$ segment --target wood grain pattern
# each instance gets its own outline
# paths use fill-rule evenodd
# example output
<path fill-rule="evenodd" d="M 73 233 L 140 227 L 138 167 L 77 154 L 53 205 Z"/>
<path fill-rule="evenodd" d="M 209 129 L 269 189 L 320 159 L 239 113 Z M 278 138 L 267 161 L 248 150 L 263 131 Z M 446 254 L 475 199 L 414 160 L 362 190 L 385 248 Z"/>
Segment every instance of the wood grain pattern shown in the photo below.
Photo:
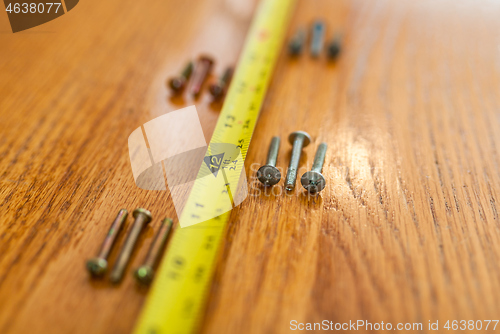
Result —
<path fill-rule="evenodd" d="M 324 172 L 329 184 L 319 198 L 307 198 L 298 187 L 291 195 L 282 194 L 280 186 L 266 192 L 250 178 L 250 197 L 232 213 L 202 328 L 205 333 L 287 333 L 291 319 L 303 322 L 366 320 L 372 322 L 423 322 L 425 330 L 428 321 L 498 319 L 500 308 L 500 228 L 498 215 L 500 122 L 500 4 L 492 1 L 299 0 L 289 33 L 321 16 L 328 22 L 328 36 L 341 29 L 344 34 L 344 51 L 337 63 L 303 56 L 293 61 L 282 53 L 247 158 L 248 176 L 254 176 L 256 165 L 265 162 L 267 146 L 273 134 L 283 137 L 278 166 L 287 166 L 290 146 L 285 139 L 290 132 L 301 129 L 311 133 L 314 142 L 304 150 L 302 169 L 310 168 L 316 146 L 324 140 L 329 146 Z M 130 333 L 146 295 L 129 276 L 119 287 L 111 287 L 107 282 L 90 280 L 84 268 L 85 259 L 95 254 L 118 208 L 148 207 L 157 218 L 175 215 L 168 192 L 137 190 L 132 177 L 127 150 L 127 137 L 135 128 L 161 114 L 194 103 L 188 99 L 170 99 L 163 81 L 178 71 L 187 59 L 205 51 L 217 58 L 217 73 L 237 59 L 255 3 L 229 0 L 193 1 L 82 1 L 71 12 L 50 23 L 12 35 L 5 14 L 0 19 L 0 333 Z M 210 137 L 219 111 L 206 94 L 196 102 L 207 141 Z M 135 253 L 130 270 L 141 262 L 161 220 L 156 219 L 140 241 L 142 247 Z"/>

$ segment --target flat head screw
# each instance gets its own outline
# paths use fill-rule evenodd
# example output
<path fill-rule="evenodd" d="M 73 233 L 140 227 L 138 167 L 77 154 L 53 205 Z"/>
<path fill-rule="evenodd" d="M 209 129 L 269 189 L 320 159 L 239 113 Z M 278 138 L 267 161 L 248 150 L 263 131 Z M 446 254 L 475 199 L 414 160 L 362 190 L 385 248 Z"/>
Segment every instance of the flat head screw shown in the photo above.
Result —
<path fill-rule="evenodd" d="M 311 170 L 303 174 L 301 178 L 301 183 L 304 188 L 311 194 L 316 194 L 323 190 L 326 184 L 326 181 L 324 177 L 321 173 L 326 155 L 327 147 L 327 143 L 321 143 L 318 147 L 314 160 L 313 165 Z"/>
<path fill-rule="evenodd" d="M 328 43 L 327 48 L 327 57 L 331 60 L 333 60 L 337 58 L 341 51 L 341 46 L 342 38 L 341 34 L 336 34 L 336 36 Z"/>
<path fill-rule="evenodd" d="M 276 168 L 276 164 L 279 150 L 280 142 L 280 137 L 273 137 L 269 148 L 266 165 L 261 166 L 257 172 L 257 176 L 260 182 L 267 186 L 272 186 L 279 182 L 281 178 L 281 172 Z"/>
<path fill-rule="evenodd" d="M 228 67 L 225 71 L 224 73 L 217 83 L 212 84 L 209 89 L 210 92 L 214 99 L 215 100 L 220 99 L 225 93 L 226 92 L 232 77 L 234 70 L 232 67 Z"/>
<path fill-rule="evenodd" d="M 117 238 L 123 227 L 128 215 L 128 211 L 125 209 L 121 209 L 112 224 L 106 236 L 99 252 L 97 256 L 91 259 L 86 262 L 86 266 L 91 275 L 98 277 L 104 275 L 107 270 L 108 264 L 107 260 L 112 249 L 117 239 Z"/>
<path fill-rule="evenodd" d="M 145 285 L 149 285 L 153 279 L 154 275 L 154 269 L 160 259 L 165 247 L 167 240 L 172 228 L 173 222 L 171 218 L 165 218 L 162 222 L 162 224 L 149 250 L 143 265 L 136 269 L 135 276 L 138 282 Z"/>
<path fill-rule="evenodd" d="M 310 135 L 303 131 L 297 131 L 289 134 L 289 142 L 293 145 L 292 149 L 292 153 L 290 161 L 285 180 L 285 189 L 288 191 L 294 190 L 295 186 L 296 181 L 298 168 L 302 151 L 302 148 L 307 146 L 311 141 Z"/>
<path fill-rule="evenodd" d="M 194 64 L 191 60 L 185 67 L 182 72 L 180 76 L 170 79 L 169 84 L 169 85 L 171 89 L 174 93 L 180 93 L 185 87 L 193 71 L 194 65 Z"/>
<path fill-rule="evenodd" d="M 313 22 L 312 29 L 311 47 L 310 49 L 311 55 L 314 57 L 318 57 L 321 53 L 323 48 L 325 31 L 325 25 L 322 21 L 317 21 Z"/>
<path fill-rule="evenodd" d="M 295 56 L 301 55 L 306 38 L 306 32 L 304 28 L 299 28 L 296 33 L 291 39 L 288 46 L 290 55 Z"/>
<path fill-rule="evenodd" d="M 203 84 L 210 72 L 214 61 L 210 57 L 206 56 L 201 56 L 198 61 L 194 69 L 192 81 L 191 86 L 191 93 L 194 97 L 198 97 L 201 91 Z"/>
<path fill-rule="evenodd" d="M 126 268 L 131 256 L 140 234 L 144 226 L 150 222 L 152 218 L 151 213 L 147 210 L 140 208 L 134 209 L 133 215 L 135 219 L 131 229 L 116 261 L 110 276 L 110 281 L 115 284 L 120 282 L 123 277 Z"/>

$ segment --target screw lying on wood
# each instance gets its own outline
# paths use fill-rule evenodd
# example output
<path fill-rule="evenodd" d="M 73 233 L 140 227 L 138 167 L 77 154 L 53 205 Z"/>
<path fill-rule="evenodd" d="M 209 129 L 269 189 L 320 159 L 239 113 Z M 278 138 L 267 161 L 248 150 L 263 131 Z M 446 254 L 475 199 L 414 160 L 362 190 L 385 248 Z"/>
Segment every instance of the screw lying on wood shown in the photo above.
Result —
<path fill-rule="evenodd" d="M 306 32 L 304 28 L 299 28 L 296 33 L 292 38 L 290 41 L 288 46 L 290 55 L 295 56 L 299 55 L 302 53 L 303 47 L 305 43 L 306 37 Z"/>
<path fill-rule="evenodd" d="M 162 221 L 162 225 L 155 238 L 149 250 L 145 260 L 144 264 L 138 268 L 135 272 L 135 276 L 138 281 L 143 284 L 148 285 L 150 284 L 154 276 L 154 269 L 160 258 L 162 254 L 172 227 L 173 222 L 171 218 L 166 218 Z"/>
<path fill-rule="evenodd" d="M 322 190 L 323 190 L 326 184 L 326 181 L 324 177 L 321 173 L 325 158 L 327 149 L 327 143 L 321 143 L 318 148 L 316 153 L 311 171 L 304 173 L 301 178 L 301 184 L 308 192 L 312 194 L 316 194 Z"/>
<path fill-rule="evenodd" d="M 303 147 L 305 147 L 310 143 L 311 139 L 308 133 L 301 131 L 297 131 L 289 134 L 289 142 L 293 145 L 292 149 L 292 153 L 289 166 L 287 172 L 285 180 L 285 189 L 289 191 L 294 190 L 297 176 L 297 172 Z"/>
<path fill-rule="evenodd" d="M 192 61 L 190 61 L 183 70 L 180 76 L 175 78 L 173 78 L 169 81 L 169 85 L 173 92 L 175 93 L 179 93 L 183 90 L 193 71 L 194 65 Z"/>
<path fill-rule="evenodd" d="M 312 28 L 311 48 L 310 51 L 312 56 L 314 57 L 318 57 L 321 53 L 323 48 L 325 31 L 325 24 L 321 21 L 317 21 L 313 23 Z"/>
<path fill-rule="evenodd" d="M 233 69 L 232 67 L 228 67 L 218 82 L 213 84 L 210 86 L 209 90 L 214 99 L 218 99 L 222 97 L 225 93 L 230 82 L 233 74 Z"/>
<path fill-rule="evenodd" d="M 328 43 L 327 48 L 327 55 L 330 60 L 333 60 L 337 58 L 341 51 L 341 41 L 342 39 L 341 34 L 338 34 Z"/>
<path fill-rule="evenodd" d="M 121 251 L 111 273 L 110 278 L 111 283 L 119 283 L 123 277 L 126 268 L 143 227 L 150 222 L 152 218 L 151 213 L 147 210 L 140 208 L 134 209 L 133 215 L 135 219 L 131 229 L 129 233 Z"/>
<path fill-rule="evenodd" d="M 108 263 L 107 260 L 112 249 L 117 239 L 118 235 L 122 229 L 128 215 L 128 211 L 125 209 L 121 209 L 112 224 L 97 256 L 87 261 L 86 266 L 89 272 L 94 276 L 102 276 L 107 270 Z"/>
<path fill-rule="evenodd" d="M 201 56 L 198 61 L 195 67 L 192 80 L 191 87 L 191 94 L 196 97 L 200 94 L 203 84 L 206 78 L 209 74 L 211 70 L 212 66 L 214 62 L 210 57 L 206 56 Z"/>
<path fill-rule="evenodd" d="M 267 161 L 265 165 L 261 166 L 257 172 L 257 176 L 260 182 L 267 186 L 272 186 L 279 182 L 281 178 L 281 172 L 276 168 L 276 164 L 279 150 L 280 142 L 280 137 L 273 137 L 268 152 Z"/>

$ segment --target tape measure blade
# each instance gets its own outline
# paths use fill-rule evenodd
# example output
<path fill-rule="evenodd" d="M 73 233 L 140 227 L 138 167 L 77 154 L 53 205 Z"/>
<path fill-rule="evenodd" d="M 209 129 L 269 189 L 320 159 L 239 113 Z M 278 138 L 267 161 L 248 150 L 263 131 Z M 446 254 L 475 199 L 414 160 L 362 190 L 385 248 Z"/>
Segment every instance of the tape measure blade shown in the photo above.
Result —
<path fill-rule="evenodd" d="M 169 246 L 165 258 L 158 271 L 158 275 L 150 293 L 158 299 L 146 304 L 140 322 L 134 333 L 190 333 L 197 325 L 200 309 L 204 305 L 202 296 L 206 295 L 208 286 L 202 283 L 205 278 L 213 275 L 215 256 L 206 257 L 206 253 L 211 254 L 220 242 L 224 231 L 224 226 L 218 222 L 209 221 L 200 224 L 180 229 L 175 232 L 176 237 Z M 190 247 L 194 243 L 202 247 Z"/>
<path fill-rule="evenodd" d="M 224 177 L 224 183 L 237 185 L 244 170 L 244 161 L 274 65 L 277 59 L 284 36 L 288 20 L 295 0 L 263 0 L 260 4 L 251 26 L 232 82 L 230 86 L 210 143 L 208 156 L 212 149 L 218 150 L 213 144 L 230 144 L 240 148 L 241 156 L 234 165 L 233 171 L 229 168 L 213 179 L 202 177 L 208 168 L 202 165 L 199 173 L 180 219 L 181 226 L 191 225 L 193 212 L 201 208 L 199 201 L 224 208 L 220 202 L 222 197 L 214 200 L 212 187 L 220 184 L 220 178 Z M 144 334 L 191 333 L 197 329 L 200 315 L 214 270 L 215 262 L 230 212 L 222 211 L 221 215 L 201 223 L 176 230 L 159 269 L 134 332 Z"/>

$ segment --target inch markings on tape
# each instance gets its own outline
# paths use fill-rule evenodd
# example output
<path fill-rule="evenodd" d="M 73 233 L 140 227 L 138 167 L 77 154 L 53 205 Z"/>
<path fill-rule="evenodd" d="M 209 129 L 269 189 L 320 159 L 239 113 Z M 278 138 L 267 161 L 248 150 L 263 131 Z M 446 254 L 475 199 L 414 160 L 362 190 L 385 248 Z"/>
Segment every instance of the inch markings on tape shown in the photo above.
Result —
<path fill-rule="evenodd" d="M 137 324 L 134 333 L 141 334 L 192 333 L 197 330 L 206 299 L 206 294 L 213 276 L 215 263 L 222 237 L 232 208 L 240 203 L 246 195 L 246 182 L 240 182 L 244 173 L 244 162 L 255 126 L 274 67 L 282 46 L 288 24 L 294 6 L 295 0 L 262 0 L 258 8 L 246 39 L 242 53 L 206 154 L 179 221 L 181 227 L 176 230 L 160 266 Z"/>

